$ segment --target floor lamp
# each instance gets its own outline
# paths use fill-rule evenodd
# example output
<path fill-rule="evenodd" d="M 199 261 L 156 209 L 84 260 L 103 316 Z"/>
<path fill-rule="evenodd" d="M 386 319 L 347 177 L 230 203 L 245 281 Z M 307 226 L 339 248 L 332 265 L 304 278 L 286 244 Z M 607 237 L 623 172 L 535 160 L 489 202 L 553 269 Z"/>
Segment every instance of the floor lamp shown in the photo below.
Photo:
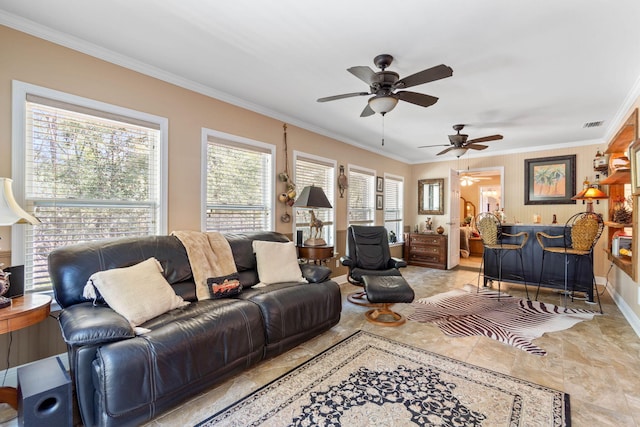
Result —
<path fill-rule="evenodd" d="M 24 224 L 31 224 L 33 225 L 40 224 L 39 220 L 26 212 L 20 207 L 13 196 L 12 187 L 12 180 L 8 178 L 0 178 L 0 226 L 9 226 L 17 223 Z M 11 305 L 11 300 L 3 296 L 9 289 L 9 273 L 4 273 L 0 267 L 0 309 Z"/>

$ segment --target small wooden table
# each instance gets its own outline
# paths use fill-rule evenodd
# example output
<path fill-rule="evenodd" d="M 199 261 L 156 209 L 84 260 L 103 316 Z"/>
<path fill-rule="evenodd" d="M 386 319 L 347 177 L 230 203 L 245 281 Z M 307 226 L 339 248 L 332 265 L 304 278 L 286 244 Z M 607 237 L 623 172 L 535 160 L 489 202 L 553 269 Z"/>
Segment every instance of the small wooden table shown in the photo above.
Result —
<path fill-rule="evenodd" d="M 37 294 L 25 294 L 24 296 L 18 297 L 11 300 L 12 302 L 11 306 L 0 309 L 0 334 L 4 334 L 36 324 L 46 319 L 50 312 L 51 297 L 47 295 Z M 18 405 L 17 398 L 17 389 L 13 387 L 0 387 L 0 403 L 7 403 L 17 410 Z"/>
<path fill-rule="evenodd" d="M 298 257 L 306 260 L 307 262 L 312 261 L 316 264 L 325 263 L 334 256 L 334 252 L 333 254 L 334 246 L 323 245 L 325 246 L 298 246 Z"/>

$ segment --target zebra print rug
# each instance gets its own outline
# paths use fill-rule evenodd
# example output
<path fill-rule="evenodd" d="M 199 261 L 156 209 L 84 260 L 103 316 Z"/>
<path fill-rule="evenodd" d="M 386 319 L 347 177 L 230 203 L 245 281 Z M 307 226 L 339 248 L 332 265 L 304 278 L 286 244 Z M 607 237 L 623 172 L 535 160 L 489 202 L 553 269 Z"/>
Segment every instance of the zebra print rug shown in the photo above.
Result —
<path fill-rule="evenodd" d="M 541 337 L 545 333 L 567 329 L 579 322 L 592 319 L 597 312 L 575 309 L 567 309 L 538 301 L 525 300 L 491 290 L 482 290 L 478 293 L 458 289 L 415 301 L 411 305 L 415 310 L 407 319 L 425 323 L 435 323 L 446 335 L 455 337 L 468 336 L 484 336 L 515 347 L 535 355 L 545 356 L 547 351 L 531 343 L 533 339 Z"/>

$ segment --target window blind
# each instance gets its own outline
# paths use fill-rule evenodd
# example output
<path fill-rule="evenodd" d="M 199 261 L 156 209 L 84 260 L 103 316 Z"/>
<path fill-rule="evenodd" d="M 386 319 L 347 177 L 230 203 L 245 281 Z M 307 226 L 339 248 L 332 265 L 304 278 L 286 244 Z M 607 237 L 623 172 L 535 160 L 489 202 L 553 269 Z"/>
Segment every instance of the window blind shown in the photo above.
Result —
<path fill-rule="evenodd" d="M 335 165 L 330 162 L 315 158 L 309 158 L 302 156 L 295 157 L 295 181 L 297 193 L 300 193 L 304 187 L 313 185 L 322 188 L 329 201 L 333 204 L 334 197 Z M 334 227 L 334 209 L 315 209 L 316 217 L 323 222 L 322 237 L 329 245 L 333 245 Z M 309 228 L 310 216 L 308 209 L 300 208 L 294 208 L 295 228 L 296 231 L 301 230 L 305 240 L 311 237 Z"/>
<path fill-rule="evenodd" d="M 271 202 L 273 198 L 272 179 L 272 156 L 271 151 L 265 148 L 209 136 L 207 154 L 206 199 L 206 231 L 239 232 L 268 230 L 272 221 Z"/>
<path fill-rule="evenodd" d="M 43 224 L 26 228 L 25 249 L 25 281 L 27 290 L 46 290 L 51 286 L 47 270 L 47 258 L 50 251 L 57 247 L 80 242 L 116 237 L 158 234 L 159 229 L 160 201 L 160 133 L 158 124 L 142 123 L 133 118 L 124 120 L 119 116 L 58 101 L 29 95 L 26 102 L 25 175 L 25 197 L 27 209 L 33 211 Z"/>
<path fill-rule="evenodd" d="M 349 225 L 373 225 L 375 220 L 375 172 L 350 167 L 348 181 L 349 185 L 348 198 L 348 221 Z"/>
<path fill-rule="evenodd" d="M 402 238 L 403 232 L 403 180 L 394 177 L 386 176 L 384 184 L 384 220 L 385 228 L 389 231 L 393 231 L 396 235 L 399 242 Z"/>

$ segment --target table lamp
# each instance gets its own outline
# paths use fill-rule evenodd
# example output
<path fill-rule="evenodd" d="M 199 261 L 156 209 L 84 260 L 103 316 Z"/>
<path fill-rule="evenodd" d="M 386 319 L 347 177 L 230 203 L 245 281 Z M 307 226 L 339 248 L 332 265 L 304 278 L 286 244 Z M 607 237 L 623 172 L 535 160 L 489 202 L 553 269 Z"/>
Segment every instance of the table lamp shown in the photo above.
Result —
<path fill-rule="evenodd" d="M 583 190 L 574 196 L 571 200 L 580 200 L 587 201 L 587 205 L 586 212 L 594 212 L 593 205 L 593 200 L 608 199 L 608 195 L 598 189 L 594 187 L 590 187 Z"/>
<path fill-rule="evenodd" d="M 320 237 L 321 235 L 323 224 L 321 220 L 316 217 L 314 209 L 323 208 L 333 208 L 321 187 L 316 187 L 312 185 L 310 186 L 304 187 L 301 193 L 295 202 L 293 206 L 301 208 L 309 208 L 311 218 L 310 223 L 310 229 L 311 237 L 303 242 L 305 246 L 323 246 L 327 244 L 325 240 Z"/>
<path fill-rule="evenodd" d="M 13 196 L 12 187 L 12 180 L 8 178 L 0 178 L 0 226 L 9 226 L 18 223 L 27 223 L 35 225 L 40 224 L 39 220 L 26 212 L 20 207 Z M 11 305 L 10 299 L 3 296 L 9 289 L 9 273 L 3 272 L 0 267 L 0 309 Z"/>

